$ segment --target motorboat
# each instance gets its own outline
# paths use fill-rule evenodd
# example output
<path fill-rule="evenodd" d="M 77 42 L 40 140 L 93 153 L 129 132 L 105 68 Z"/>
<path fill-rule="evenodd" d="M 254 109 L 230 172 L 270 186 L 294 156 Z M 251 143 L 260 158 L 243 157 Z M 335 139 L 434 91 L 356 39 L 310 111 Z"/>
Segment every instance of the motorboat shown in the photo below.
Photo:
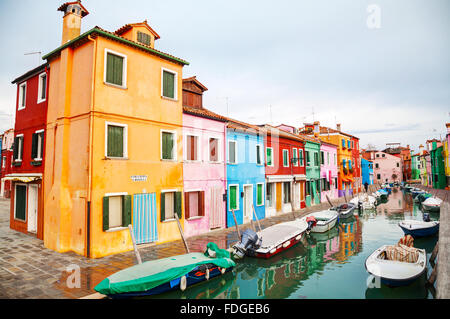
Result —
<path fill-rule="evenodd" d="M 442 200 L 436 197 L 431 197 L 422 202 L 422 206 L 424 210 L 434 212 L 440 211 L 440 206 L 442 202 Z"/>
<path fill-rule="evenodd" d="M 337 222 L 339 216 L 339 212 L 337 210 L 333 210 L 325 210 L 317 212 L 311 213 L 303 217 L 311 226 L 310 231 L 314 233 L 315 232 L 321 233 L 329 230 L 335 226 Z"/>
<path fill-rule="evenodd" d="M 374 209 L 376 206 L 377 201 L 376 197 L 363 193 L 354 198 L 350 200 L 350 202 L 358 207 L 358 209 L 360 208 L 364 210 L 369 209 Z"/>
<path fill-rule="evenodd" d="M 439 230 L 439 221 L 431 221 L 429 215 L 430 214 L 425 213 L 422 221 L 418 220 L 406 220 L 399 222 L 399 226 L 403 231 L 407 235 L 411 235 L 413 238 L 430 236 L 435 235 Z"/>
<path fill-rule="evenodd" d="M 415 201 L 421 203 L 427 199 L 428 198 L 432 197 L 433 195 L 429 193 L 425 193 L 427 192 L 423 193 L 422 193 L 418 195 L 414 198 Z"/>

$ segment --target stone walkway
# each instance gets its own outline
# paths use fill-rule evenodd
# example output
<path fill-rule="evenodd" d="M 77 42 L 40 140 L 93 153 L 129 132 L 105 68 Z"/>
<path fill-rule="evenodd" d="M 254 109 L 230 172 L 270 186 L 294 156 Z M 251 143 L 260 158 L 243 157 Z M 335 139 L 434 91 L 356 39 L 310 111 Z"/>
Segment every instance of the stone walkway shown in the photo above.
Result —
<path fill-rule="evenodd" d="M 10 201 L 6 199 L 0 199 L 0 298 L 13 298 L 17 299 L 38 298 L 62 299 L 69 298 L 79 298 L 95 293 L 94 287 L 106 277 L 120 270 L 136 264 L 136 259 L 133 251 L 118 254 L 97 259 L 89 259 L 73 253 L 59 253 L 44 247 L 43 242 L 35 237 L 9 229 L 9 209 Z M 188 245 L 191 252 L 203 252 L 208 242 L 216 242 L 220 248 L 226 248 L 238 239 L 237 230 L 233 227 L 228 229 L 213 231 L 204 235 L 187 238 Z M 186 253 L 184 245 L 181 240 L 158 245 L 139 245 L 138 249 L 143 261 L 163 258 Z M 261 228 L 293 219 L 293 213 L 285 213 L 261 221 Z M 74 265 L 80 269 L 80 288 L 69 288 L 67 282 L 73 270 L 66 270 Z M 296 217 L 300 217 L 310 212 L 329 208 L 329 203 L 323 203 L 294 213 Z M 343 198 L 332 200 L 333 204 L 344 202 Z M 239 226 L 240 232 L 249 227 L 250 224 Z"/>

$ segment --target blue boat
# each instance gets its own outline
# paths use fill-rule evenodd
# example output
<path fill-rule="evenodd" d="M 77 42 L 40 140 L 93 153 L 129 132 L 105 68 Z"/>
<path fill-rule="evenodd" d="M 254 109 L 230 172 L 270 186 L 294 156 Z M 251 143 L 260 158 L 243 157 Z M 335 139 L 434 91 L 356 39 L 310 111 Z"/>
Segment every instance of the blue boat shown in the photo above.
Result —
<path fill-rule="evenodd" d="M 438 233 L 439 229 L 439 221 L 430 221 L 429 214 L 425 213 L 423 221 L 417 220 L 406 220 L 402 221 L 398 224 L 405 234 L 406 235 L 410 235 L 414 238 L 432 236 Z"/>

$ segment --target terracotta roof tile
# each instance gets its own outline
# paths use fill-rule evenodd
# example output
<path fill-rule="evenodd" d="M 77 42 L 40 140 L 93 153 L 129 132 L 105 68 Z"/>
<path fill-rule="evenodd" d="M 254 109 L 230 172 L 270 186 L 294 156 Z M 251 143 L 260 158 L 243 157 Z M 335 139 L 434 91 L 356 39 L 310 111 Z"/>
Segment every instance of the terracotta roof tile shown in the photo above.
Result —
<path fill-rule="evenodd" d="M 159 39 L 160 39 L 160 37 L 156 31 L 148 25 L 147 20 L 142 21 L 144 22 L 139 23 L 127 24 L 123 26 L 114 32 L 115 34 L 120 35 L 132 28 L 132 27 L 137 26 L 143 25 L 144 26 L 154 35 L 156 40 Z"/>
<path fill-rule="evenodd" d="M 187 106 L 183 106 L 183 112 L 191 115 L 198 116 L 219 121 L 226 122 L 229 120 L 227 118 L 204 108 L 199 108 Z"/>

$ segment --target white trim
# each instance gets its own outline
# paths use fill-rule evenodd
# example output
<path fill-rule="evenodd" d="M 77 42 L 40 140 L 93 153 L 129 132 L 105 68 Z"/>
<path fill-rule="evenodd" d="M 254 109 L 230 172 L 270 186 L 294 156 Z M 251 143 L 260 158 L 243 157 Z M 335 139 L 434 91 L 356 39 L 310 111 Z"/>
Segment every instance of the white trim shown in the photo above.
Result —
<path fill-rule="evenodd" d="M 104 197 L 121 196 L 125 196 L 129 194 L 126 192 L 118 192 L 116 193 L 106 193 L 105 192 Z"/>
<path fill-rule="evenodd" d="M 161 82 L 160 80 L 161 86 L 161 97 L 165 99 L 173 100 L 174 101 L 178 101 L 178 72 L 162 67 L 161 70 Z M 175 75 L 174 80 L 174 98 L 164 96 L 163 93 L 163 75 L 164 71 L 171 73 Z"/>
<path fill-rule="evenodd" d="M 264 186 L 265 183 L 264 182 L 262 183 L 256 183 L 256 206 L 265 206 L 265 192 L 266 190 Z M 258 185 L 262 185 L 262 204 L 258 204 Z"/>
<path fill-rule="evenodd" d="M 246 218 L 252 220 L 253 218 L 252 209 L 250 209 L 250 216 L 246 216 L 245 213 L 245 188 L 247 187 L 251 187 L 251 189 L 250 193 L 252 197 L 251 200 L 252 206 L 255 201 L 254 195 L 253 193 L 254 185 L 252 184 L 243 184 L 243 194 L 244 192 L 243 201 L 243 210 L 242 208 L 243 223 L 247 222 L 246 221 Z"/>
<path fill-rule="evenodd" d="M 18 158 L 16 159 L 15 160 L 13 155 L 13 162 L 22 162 L 23 158 L 24 139 L 24 134 L 18 134 L 14 137 L 21 137 L 21 143 L 19 145 L 22 147 L 18 148 L 17 154 Z M 19 155 L 20 153 L 20 157 L 19 159 Z"/>
<path fill-rule="evenodd" d="M 304 167 L 305 165 L 305 160 L 306 162 L 304 150 L 299 148 L 298 151 L 299 160 L 301 158 L 301 162 L 299 161 L 299 167 Z M 301 156 L 300 155 L 301 153 Z"/>
<path fill-rule="evenodd" d="M 112 159 L 128 159 L 128 124 L 117 123 L 113 122 L 105 121 L 105 158 Z M 121 157 L 116 157 L 108 156 L 108 125 L 115 126 L 123 127 L 124 128 L 123 141 L 123 156 Z"/>
<path fill-rule="evenodd" d="M 290 160 L 289 153 L 289 149 L 282 149 L 282 161 L 283 167 L 290 167 Z M 284 163 L 284 156 L 286 150 L 287 152 L 287 161 L 288 165 L 286 166 Z"/>
<path fill-rule="evenodd" d="M 14 213 L 13 217 L 15 221 L 16 220 L 27 223 L 28 212 L 27 214 L 28 205 L 27 201 L 28 195 L 28 188 L 27 184 L 21 183 L 14 183 Z M 16 209 L 17 191 L 17 187 L 18 185 L 23 186 L 25 186 L 26 190 L 25 199 L 25 218 L 24 220 L 17 218 L 16 217 Z"/>
<path fill-rule="evenodd" d="M 259 143 L 255 146 L 257 151 L 256 158 L 256 164 L 260 166 L 263 166 L 264 164 L 264 160 L 263 156 L 264 157 L 262 153 L 263 145 Z M 258 158 L 258 146 L 259 148 L 259 152 L 260 162 L 259 164 L 257 160 Z"/>
<path fill-rule="evenodd" d="M 190 162 L 200 162 L 203 160 L 201 154 L 201 135 L 197 133 L 188 132 L 184 134 L 184 141 L 185 151 L 186 149 L 184 156 L 183 156 L 185 161 Z M 189 136 L 196 137 L 197 139 L 197 146 L 196 155 L 197 159 L 195 160 L 193 160 L 187 159 L 188 149 L 188 144 L 187 146 L 188 138 Z"/>
<path fill-rule="evenodd" d="M 38 138 L 37 153 L 38 157 L 34 158 L 34 161 L 42 161 L 43 159 L 42 154 L 43 156 L 43 146 L 44 138 L 39 138 L 40 134 L 40 133 L 44 133 L 44 129 L 40 129 L 42 130 L 35 131 L 34 134 L 38 134 Z M 40 149 L 39 146 L 39 140 L 40 142 Z"/>
<path fill-rule="evenodd" d="M 26 104 L 27 86 L 27 82 L 24 82 L 19 85 L 18 107 L 17 110 L 22 110 L 26 108 Z M 22 98 L 21 89 L 23 86 L 25 87 L 24 95 Z"/>
<path fill-rule="evenodd" d="M 274 158 L 273 147 L 266 147 L 266 152 L 265 156 L 266 160 L 266 163 L 268 167 L 274 167 Z M 267 149 L 271 149 L 272 162 L 271 165 L 267 164 Z"/>
<path fill-rule="evenodd" d="M 105 48 L 104 57 L 104 75 L 103 79 L 105 84 L 115 87 L 125 89 L 127 89 L 127 55 L 120 53 L 114 51 L 107 48 Z M 123 60 L 122 81 L 122 85 L 119 85 L 112 83 L 107 82 L 107 55 L 108 53 L 121 57 L 125 60 Z"/>
<path fill-rule="evenodd" d="M 47 73 L 45 71 L 41 73 L 40 73 L 38 77 L 38 87 L 37 104 L 44 102 L 47 98 L 47 94 L 48 78 Z M 42 83 L 41 78 L 45 75 L 46 77 L 46 86 L 45 98 L 43 99 L 41 99 L 42 93 Z"/>
<path fill-rule="evenodd" d="M 176 162 L 177 160 L 177 155 L 178 151 L 177 144 L 177 131 L 175 130 L 160 129 L 160 160 L 165 161 L 172 161 Z M 174 134 L 174 143 L 172 152 L 173 158 L 171 159 L 163 159 L 162 142 L 162 134 L 163 132 L 168 133 L 170 133 Z"/>
<path fill-rule="evenodd" d="M 227 207 L 228 205 L 228 211 L 231 211 L 230 204 L 231 202 L 229 194 L 230 194 L 230 188 L 234 186 L 236 186 L 237 187 L 236 192 L 236 202 L 237 206 L 235 210 L 236 211 L 240 210 L 240 193 L 240 189 L 239 184 L 229 184 L 228 187 L 228 202 Z"/>
<path fill-rule="evenodd" d="M 230 164 L 238 164 L 238 156 L 237 141 L 235 140 L 228 140 L 227 149 L 227 163 Z M 235 162 L 230 162 L 229 159 L 229 151 L 230 149 L 229 144 L 230 146 L 229 142 L 234 143 L 235 147 L 234 146 L 235 152 Z"/>
<path fill-rule="evenodd" d="M 298 149 L 296 148 L 292 148 L 292 154 L 293 152 L 292 156 L 293 154 L 292 158 L 294 158 L 298 159 Z M 291 164 L 295 167 L 299 167 L 299 162 L 298 160 L 293 163 Z"/>

